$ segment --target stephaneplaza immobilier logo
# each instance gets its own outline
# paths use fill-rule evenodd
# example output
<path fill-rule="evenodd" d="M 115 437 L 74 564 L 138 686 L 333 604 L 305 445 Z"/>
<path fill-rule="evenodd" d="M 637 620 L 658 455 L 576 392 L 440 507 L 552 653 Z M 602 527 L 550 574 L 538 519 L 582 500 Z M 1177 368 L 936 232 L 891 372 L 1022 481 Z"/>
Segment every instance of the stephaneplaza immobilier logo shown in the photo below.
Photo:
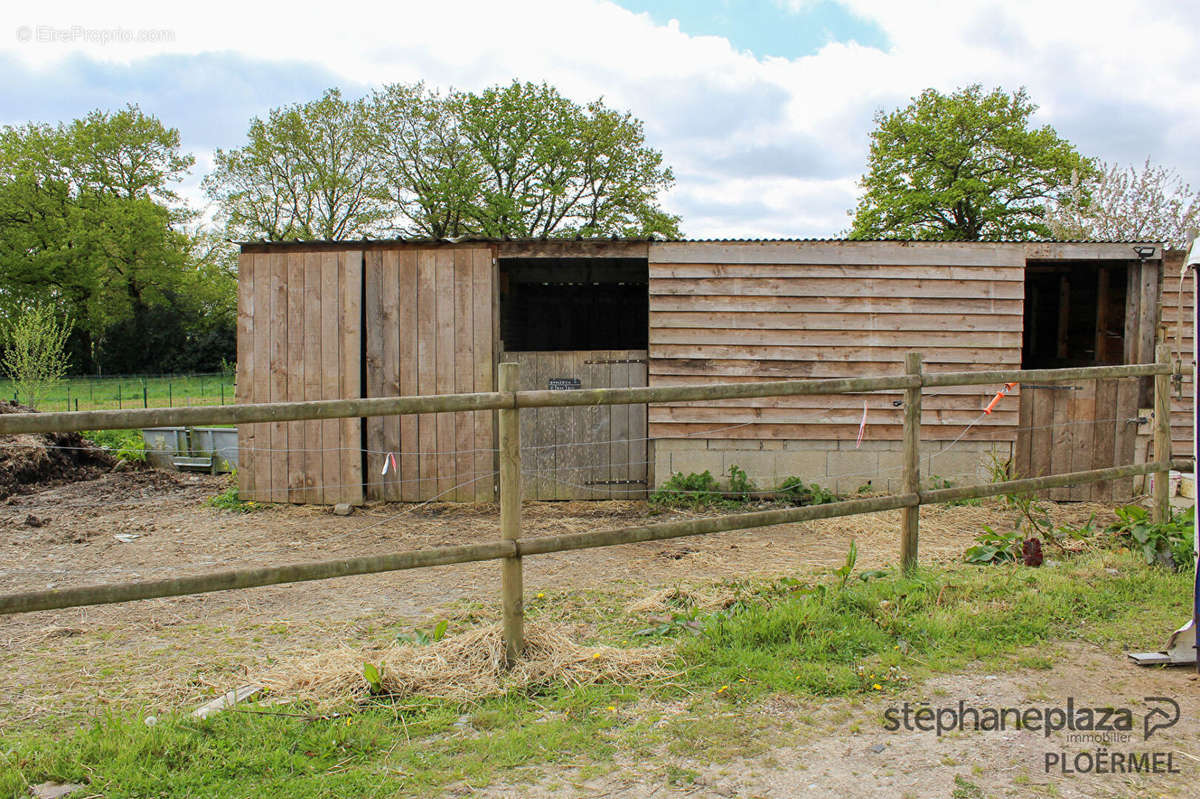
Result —
<path fill-rule="evenodd" d="M 1179 721 L 1180 709 L 1176 700 L 1165 697 L 1144 697 L 1148 709 L 1140 713 L 1128 707 L 1097 707 L 1078 705 L 1071 696 L 1063 706 L 997 707 L 974 707 L 961 700 L 957 705 L 934 707 L 925 702 L 888 708 L 884 713 L 884 729 L 890 731 L 931 732 L 940 737 L 948 733 L 1016 730 L 1040 732 L 1048 739 L 1055 732 L 1066 732 L 1066 742 L 1099 745 L 1098 748 L 1072 752 L 1063 750 L 1043 753 L 1046 773 L 1179 773 L 1173 752 L 1110 748 L 1116 745 L 1131 744 L 1139 733 L 1142 742 L 1149 741 L 1157 731 L 1171 727 Z"/>

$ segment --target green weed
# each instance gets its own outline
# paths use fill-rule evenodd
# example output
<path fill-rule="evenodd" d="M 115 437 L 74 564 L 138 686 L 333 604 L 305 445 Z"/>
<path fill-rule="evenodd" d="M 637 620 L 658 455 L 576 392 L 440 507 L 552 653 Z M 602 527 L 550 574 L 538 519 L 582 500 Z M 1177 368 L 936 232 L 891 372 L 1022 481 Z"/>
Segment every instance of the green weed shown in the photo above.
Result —
<path fill-rule="evenodd" d="M 777 489 L 779 498 L 793 505 L 814 505 L 825 504 L 840 501 L 841 497 L 823 488 L 815 483 L 806 483 L 803 478 L 796 476 L 789 476 L 780 483 Z"/>
<path fill-rule="evenodd" d="M 1151 521 L 1149 511 L 1137 505 L 1126 505 L 1115 510 L 1119 520 L 1107 528 L 1107 532 L 1114 534 L 1131 548 L 1140 551 L 1147 564 L 1159 564 L 1181 571 L 1193 572 L 1195 563 L 1194 538 L 1194 507 L 1189 507 L 1182 513 L 1172 513 L 1168 522 L 1156 523 Z"/>
<path fill-rule="evenodd" d="M 225 490 L 209 498 L 204 502 L 209 506 L 218 509 L 241 513 L 253 512 L 268 507 L 266 503 L 240 499 L 236 471 L 230 474 L 230 483 Z"/>

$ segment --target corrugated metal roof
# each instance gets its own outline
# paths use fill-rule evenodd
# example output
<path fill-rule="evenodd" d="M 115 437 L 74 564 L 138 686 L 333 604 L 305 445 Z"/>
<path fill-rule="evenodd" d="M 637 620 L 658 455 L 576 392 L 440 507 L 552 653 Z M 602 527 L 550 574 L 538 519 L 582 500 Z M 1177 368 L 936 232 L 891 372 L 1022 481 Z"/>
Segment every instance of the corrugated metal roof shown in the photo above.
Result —
<path fill-rule="evenodd" d="M 693 238 L 666 239 L 656 238 L 592 237 L 587 238 L 549 237 L 523 238 L 469 237 L 431 239 L 433 238 L 415 238 L 305 239 L 272 241 L 268 240 L 231 241 L 238 246 L 289 245 L 330 245 L 353 246 L 389 244 L 431 245 L 454 244 L 527 244 L 550 243 L 623 243 L 627 244 L 648 243 L 865 243 L 878 242 L 928 244 L 1000 243 L 1005 244 L 1094 244 L 1101 245 L 1124 244 L 1162 244 L 1158 241 L 1142 239 L 982 239 L 973 241 L 959 240 L 934 240 L 903 238 L 850 239 L 833 237 Z"/>

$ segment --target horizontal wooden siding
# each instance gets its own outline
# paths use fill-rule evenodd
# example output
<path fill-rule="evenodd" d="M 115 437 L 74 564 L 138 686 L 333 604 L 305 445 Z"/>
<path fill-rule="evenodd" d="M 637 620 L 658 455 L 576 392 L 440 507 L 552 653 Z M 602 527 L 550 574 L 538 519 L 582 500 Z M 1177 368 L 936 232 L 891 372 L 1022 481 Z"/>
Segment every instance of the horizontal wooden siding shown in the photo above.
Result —
<path fill-rule="evenodd" d="M 649 383 L 657 385 L 811 377 L 843 377 L 902 373 L 905 351 L 922 351 L 927 372 L 1020 368 L 1021 358 L 1025 249 L 1021 244 L 802 243 L 661 243 L 650 247 Z M 854 440 L 867 400 L 868 439 L 897 441 L 902 439 L 902 391 L 861 396 L 832 396 L 698 402 L 652 405 L 648 413 L 651 438 L 697 437 L 731 439 Z M 972 422 L 978 422 L 964 438 L 979 441 L 1013 441 L 1020 403 L 1016 392 L 990 415 L 979 418 L 998 385 L 931 390 L 923 397 L 923 439 L 955 439 Z"/>

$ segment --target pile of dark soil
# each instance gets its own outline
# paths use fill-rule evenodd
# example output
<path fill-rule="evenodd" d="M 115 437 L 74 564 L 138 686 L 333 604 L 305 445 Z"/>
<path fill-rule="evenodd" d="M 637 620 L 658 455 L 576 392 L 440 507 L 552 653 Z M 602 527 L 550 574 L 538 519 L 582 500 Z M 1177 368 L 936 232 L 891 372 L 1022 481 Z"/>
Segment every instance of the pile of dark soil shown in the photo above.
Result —
<path fill-rule="evenodd" d="M 50 483 L 94 479 L 112 468 L 115 462 L 112 457 L 76 432 L 64 433 L 0 435 L 0 499 Z M 8 401 L 0 401 L 0 414 L 34 412 L 31 408 Z"/>

